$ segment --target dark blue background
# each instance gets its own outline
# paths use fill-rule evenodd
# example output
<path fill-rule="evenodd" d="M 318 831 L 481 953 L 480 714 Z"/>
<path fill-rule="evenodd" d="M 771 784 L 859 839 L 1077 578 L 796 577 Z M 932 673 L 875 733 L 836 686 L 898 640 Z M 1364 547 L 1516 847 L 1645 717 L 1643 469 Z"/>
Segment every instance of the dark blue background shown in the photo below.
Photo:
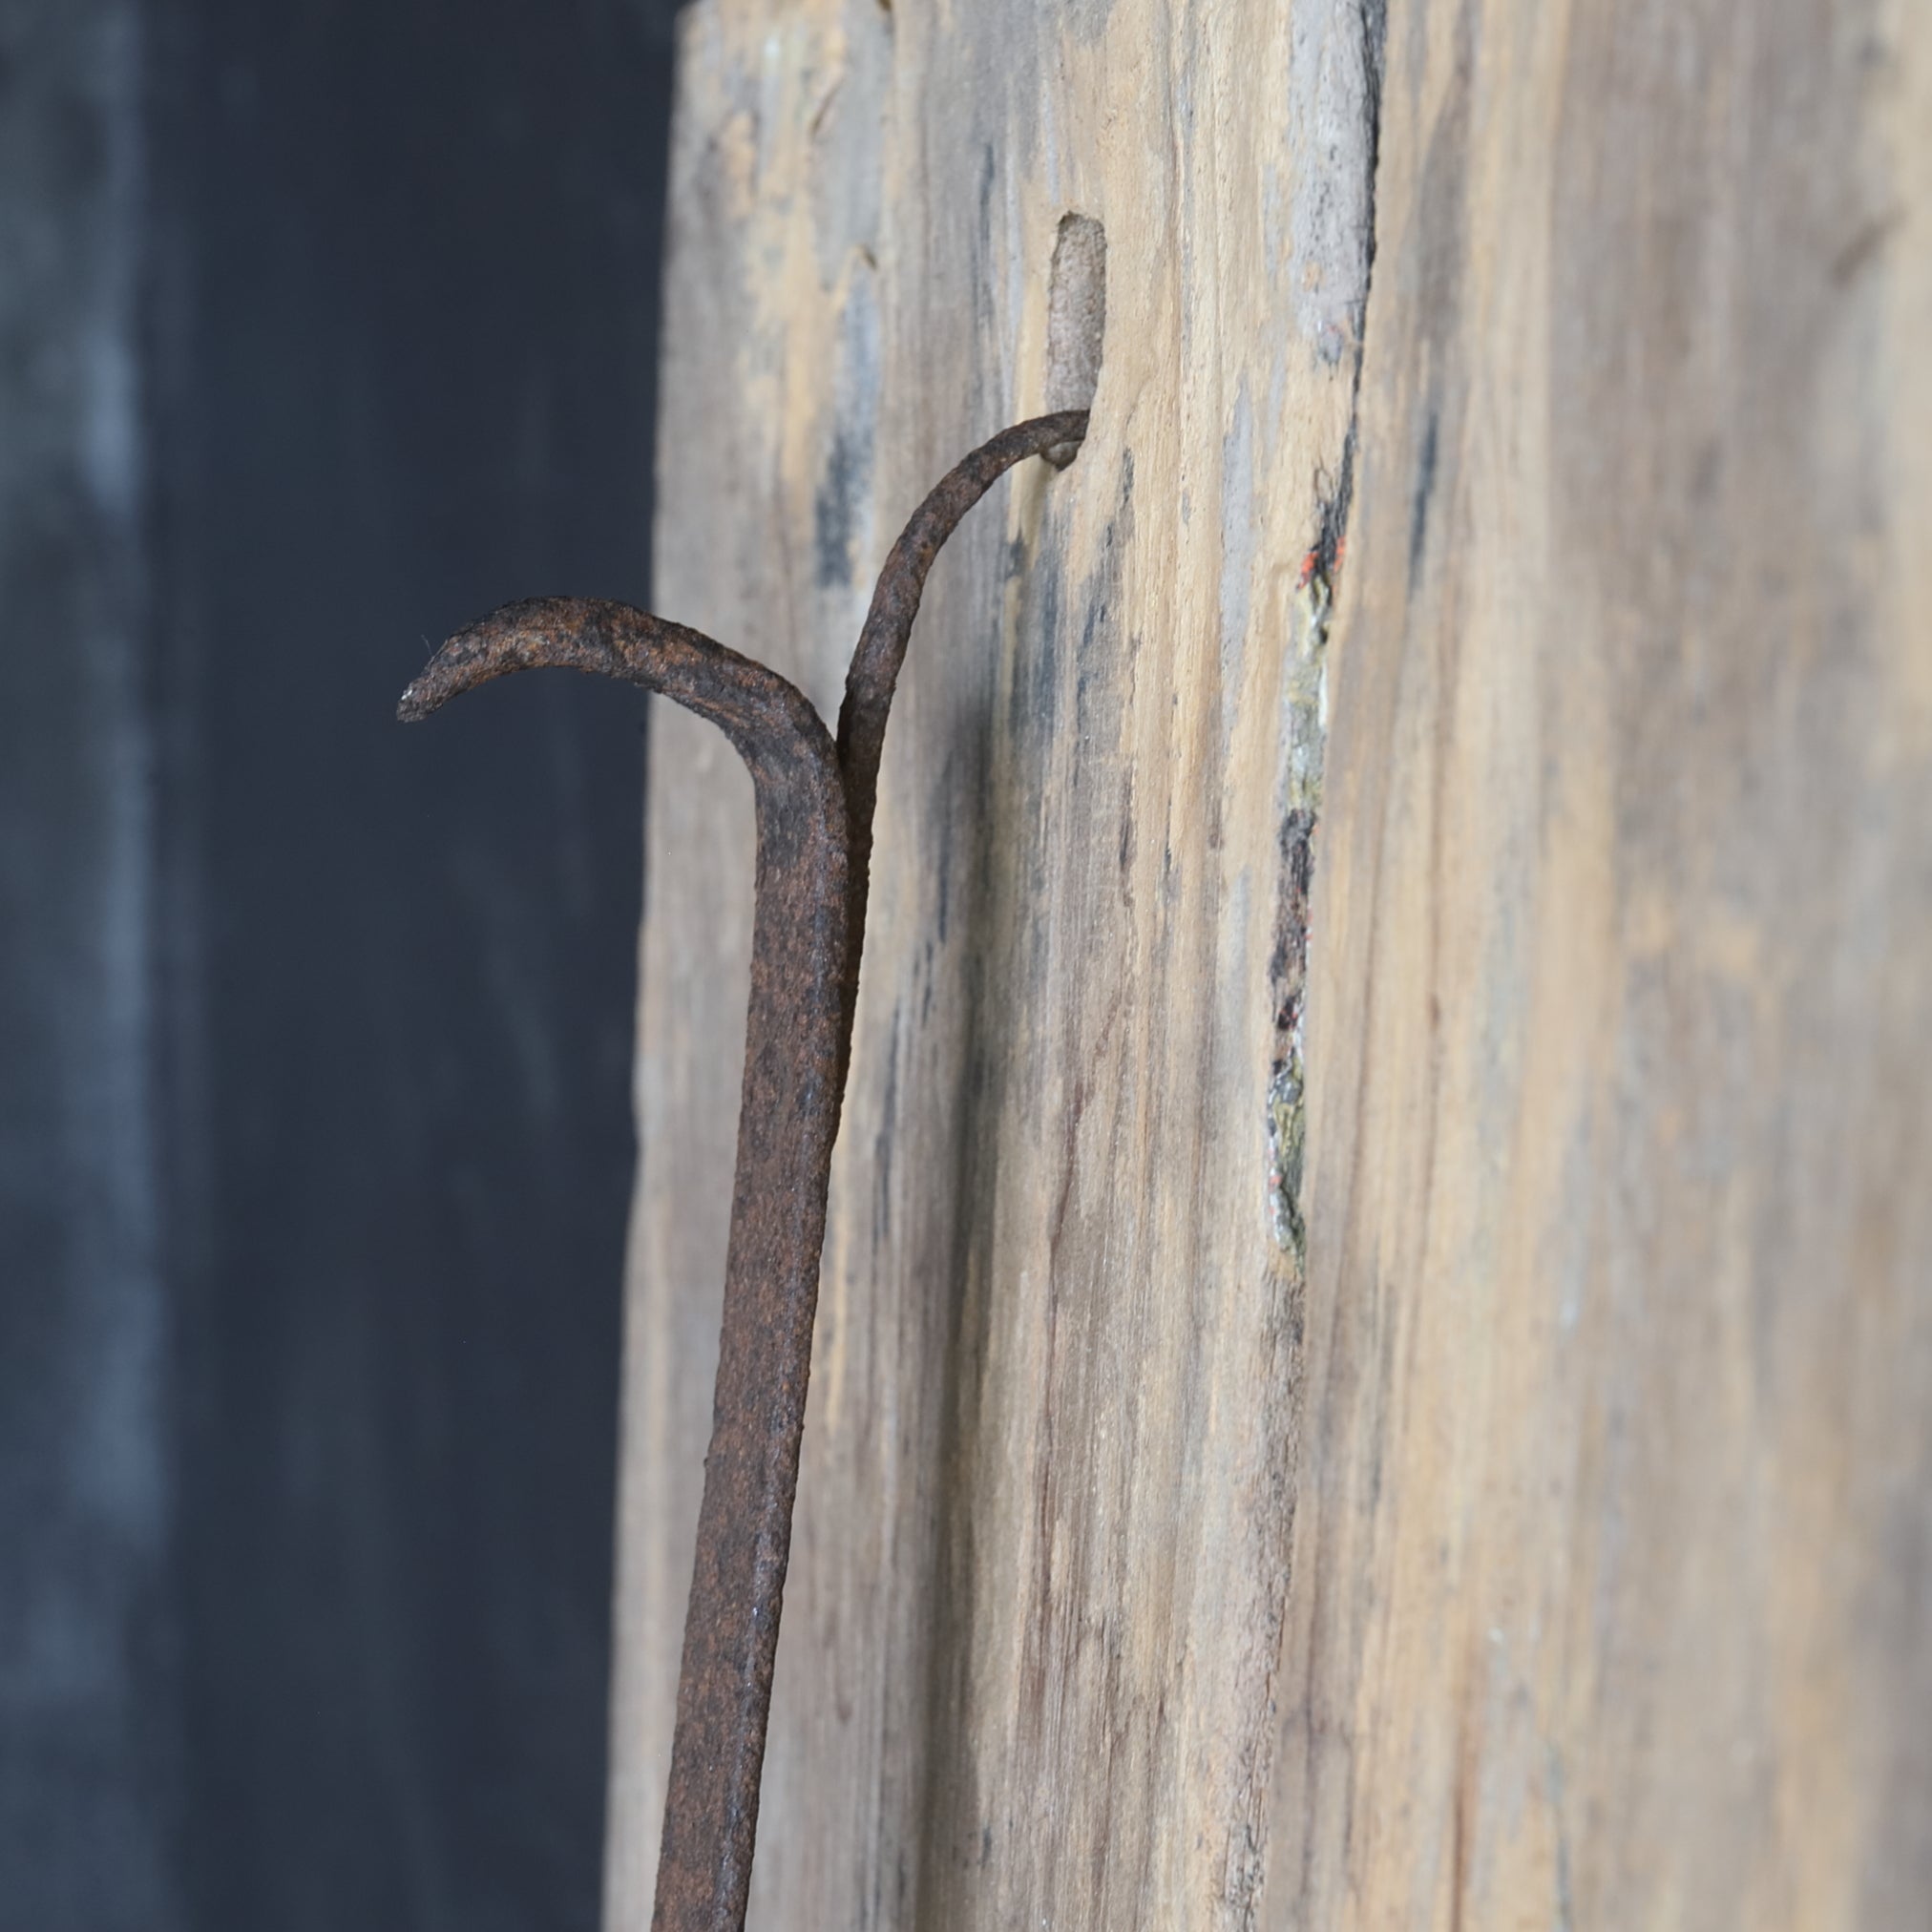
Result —
<path fill-rule="evenodd" d="M 435 638 L 507 598 L 561 591 L 645 599 L 670 7 L 656 0 L 0 0 L 0 228 L 32 270 L 0 332 L 0 1928 L 53 1932 L 591 1927 L 599 1891 L 622 1242 L 634 1151 L 628 1102 L 643 763 L 639 700 L 559 674 L 506 682 L 407 730 L 391 706 Z M 74 349 L 121 326 L 130 363 Z"/>

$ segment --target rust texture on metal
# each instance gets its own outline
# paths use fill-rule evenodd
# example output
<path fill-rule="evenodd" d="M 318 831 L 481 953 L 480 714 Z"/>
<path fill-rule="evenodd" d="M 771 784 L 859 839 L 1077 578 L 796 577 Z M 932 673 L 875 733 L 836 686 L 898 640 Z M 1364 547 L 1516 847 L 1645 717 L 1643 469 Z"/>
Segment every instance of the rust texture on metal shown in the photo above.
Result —
<path fill-rule="evenodd" d="M 1070 410 L 1006 430 L 958 464 L 921 504 L 890 553 L 854 654 L 835 744 L 808 701 L 786 679 L 697 632 L 615 602 L 556 597 L 509 604 L 450 639 L 401 698 L 398 717 L 418 721 L 462 691 L 514 670 L 556 665 L 601 674 L 661 693 L 718 724 L 743 757 L 755 782 L 757 850 L 750 998 L 712 1434 L 703 1489 L 653 1921 L 655 1932 L 740 1932 L 746 1915 L 784 1583 L 789 1550 L 830 1177 L 852 1026 L 878 776 L 888 713 L 927 575 L 940 547 L 970 508 L 1013 463 L 1084 436 L 1086 412 Z"/>

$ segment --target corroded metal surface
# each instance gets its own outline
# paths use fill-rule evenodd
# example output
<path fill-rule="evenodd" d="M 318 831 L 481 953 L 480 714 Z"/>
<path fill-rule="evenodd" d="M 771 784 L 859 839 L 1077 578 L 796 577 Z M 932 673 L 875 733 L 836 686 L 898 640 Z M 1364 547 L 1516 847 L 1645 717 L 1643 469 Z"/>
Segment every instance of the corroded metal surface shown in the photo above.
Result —
<path fill-rule="evenodd" d="M 1084 436 L 1086 412 L 1067 411 L 1004 430 L 956 467 L 920 506 L 889 555 L 853 658 L 836 746 L 808 700 L 785 679 L 697 632 L 614 602 L 556 598 L 509 604 L 451 639 L 401 698 L 399 717 L 418 721 L 465 689 L 517 669 L 556 665 L 602 674 L 659 692 L 720 725 L 754 777 L 758 847 L 750 998 L 713 1429 L 705 1468 L 653 1923 L 658 1932 L 739 1932 L 745 1919 L 808 1376 L 831 1154 L 840 1112 L 863 936 L 872 822 L 888 712 L 929 568 L 947 536 L 995 480 L 1017 461 Z"/>

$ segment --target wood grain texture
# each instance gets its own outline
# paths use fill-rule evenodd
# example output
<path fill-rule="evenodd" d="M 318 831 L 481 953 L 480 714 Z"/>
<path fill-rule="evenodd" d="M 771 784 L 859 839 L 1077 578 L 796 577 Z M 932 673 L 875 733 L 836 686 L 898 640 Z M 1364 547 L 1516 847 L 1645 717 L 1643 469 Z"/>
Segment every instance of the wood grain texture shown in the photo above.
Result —
<path fill-rule="evenodd" d="M 1928 306 L 1931 15 L 1805 0 L 1760 6 L 1464 3 L 1392 15 L 1354 519 L 1334 644 L 1335 696 L 1312 958 L 1309 1395 L 1264 1923 L 1302 1925 L 1907 1927 L 1932 1919 L 1932 306 Z"/>
<path fill-rule="evenodd" d="M 1105 227 L 1108 324 L 1089 441 L 1064 473 L 1030 463 L 976 511 L 934 572 L 889 738 L 850 1088 L 838 1159 L 751 1921 L 758 1927 L 1916 1925 L 1932 1892 L 1932 743 L 1930 29 L 1902 4 L 1418 0 L 1390 18 L 1354 0 L 702 0 L 683 22 L 662 424 L 658 608 L 773 662 L 831 712 L 874 568 L 924 488 L 980 437 L 1046 405 L 1049 263 L 1067 213 Z M 716 1335 L 750 905 L 749 793 L 722 741 L 654 717 L 607 1919 L 646 1925 Z M 1302 1021 L 1309 852 L 1319 850 Z"/>

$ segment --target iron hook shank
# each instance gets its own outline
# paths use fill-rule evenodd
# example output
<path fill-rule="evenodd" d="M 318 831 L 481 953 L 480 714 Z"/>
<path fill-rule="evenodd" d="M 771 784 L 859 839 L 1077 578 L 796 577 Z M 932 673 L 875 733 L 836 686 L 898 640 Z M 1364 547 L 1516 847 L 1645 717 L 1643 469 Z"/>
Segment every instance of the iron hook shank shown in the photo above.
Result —
<path fill-rule="evenodd" d="M 519 668 L 564 666 L 613 677 L 662 694 L 720 725 L 744 758 L 755 780 L 757 860 L 750 994 L 713 1429 L 705 1468 L 653 1918 L 654 1932 L 742 1932 L 746 1908 L 776 1649 L 796 1490 L 832 1150 L 842 1105 L 864 930 L 878 774 L 888 714 L 927 576 L 940 547 L 974 503 L 1014 462 L 1084 437 L 1087 412 L 1071 410 L 1006 430 L 959 463 L 926 498 L 890 552 L 853 657 L 835 746 L 810 704 L 787 680 L 699 633 L 619 603 L 567 598 L 512 603 L 451 638 L 404 694 L 397 712 L 407 722 L 425 718 L 461 691 Z"/>

